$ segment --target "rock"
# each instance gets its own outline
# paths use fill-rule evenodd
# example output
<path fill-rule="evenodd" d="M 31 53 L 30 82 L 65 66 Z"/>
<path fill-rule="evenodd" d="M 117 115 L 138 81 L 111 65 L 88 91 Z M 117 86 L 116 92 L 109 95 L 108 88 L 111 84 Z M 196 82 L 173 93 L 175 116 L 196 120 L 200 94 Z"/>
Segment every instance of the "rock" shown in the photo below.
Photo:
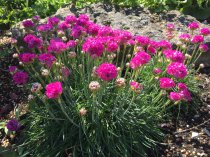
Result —
<path fill-rule="evenodd" d="M 197 132 L 192 132 L 191 138 L 194 138 L 198 136 L 200 134 Z"/>

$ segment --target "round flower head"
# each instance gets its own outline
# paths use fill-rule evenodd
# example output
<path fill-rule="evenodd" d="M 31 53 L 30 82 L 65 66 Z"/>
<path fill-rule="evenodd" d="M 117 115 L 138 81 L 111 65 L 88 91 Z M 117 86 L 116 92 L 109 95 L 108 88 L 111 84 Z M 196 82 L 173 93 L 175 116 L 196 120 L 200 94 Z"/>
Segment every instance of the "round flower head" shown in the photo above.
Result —
<path fill-rule="evenodd" d="M 79 110 L 80 116 L 85 116 L 87 114 L 87 110 L 84 108 L 82 108 Z"/>
<path fill-rule="evenodd" d="M 77 25 L 76 25 L 72 28 L 71 35 L 75 38 L 79 38 L 84 34 L 86 33 L 86 29 L 84 27 Z"/>
<path fill-rule="evenodd" d="M 59 18 L 55 17 L 50 17 L 48 20 L 48 24 L 52 25 L 56 25 L 60 22 Z"/>
<path fill-rule="evenodd" d="M 42 40 L 34 35 L 30 34 L 26 35 L 24 38 L 24 42 L 26 42 L 27 43 L 29 48 L 36 48 L 34 47 L 40 48 L 42 44 Z"/>
<path fill-rule="evenodd" d="M 36 15 L 32 17 L 32 19 L 35 23 L 40 21 L 40 19 L 41 19 L 39 15 Z"/>
<path fill-rule="evenodd" d="M 70 48 L 74 48 L 77 44 L 77 42 L 73 40 L 69 40 L 67 43 L 67 47 Z"/>
<path fill-rule="evenodd" d="M 188 43 L 190 40 L 190 35 L 188 34 L 182 34 L 179 36 L 179 40 L 183 42 Z"/>
<path fill-rule="evenodd" d="M 164 49 L 162 50 L 168 49 L 172 49 L 172 44 L 169 42 L 165 40 L 163 40 L 158 43 L 158 47 Z"/>
<path fill-rule="evenodd" d="M 55 99 L 59 97 L 62 93 L 62 86 L 61 82 L 53 82 L 49 84 L 48 84 L 45 89 L 46 89 L 46 93 L 45 91 L 46 96 L 50 99 Z"/>
<path fill-rule="evenodd" d="M 22 23 L 22 25 L 26 28 L 34 27 L 35 25 L 32 20 L 24 20 Z"/>
<path fill-rule="evenodd" d="M 45 54 L 40 54 L 38 58 L 40 62 L 46 65 L 47 65 L 48 68 L 51 68 L 54 62 L 55 64 L 56 60 L 55 56 L 51 55 L 53 54 L 47 53 L 43 53 Z"/>
<path fill-rule="evenodd" d="M 148 46 L 150 42 L 150 38 L 149 38 L 145 36 L 136 36 L 135 39 L 137 43 L 138 44 L 140 44 L 138 45 L 145 47 L 143 46 Z"/>
<path fill-rule="evenodd" d="M 189 24 L 188 27 L 190 30 L 195 30 L 199 28 L 199 24 L 197 22 L 193 22 Z"/>
<path fill-rule="evenodd" d="M 32 53 L 28 52 L 24 53 L 23 53 L 19 55 L 19 57 L 20 61 L 26 64 L 32 63 L 36 57 L 36 55 Z"/>
<path fill-rule="evenodd" d="M 190 92 L 186 89 L 187 90 L 183 90 L 178 93 L 181 95 L 182 99 L 186 100 L 187 101 L 191 101 L 192 99 Z"/>
<path fill-rule="evenodd" d="M 108 63 L 102 63 L 97 69 L 96 71 L 98 76 L 98 77 L 104 81 L 110 81 L 116 78 L 117 76 L 117 69 L 115 65 Z"/>
<path fill-rule="evenodd" d="M 136 93 L 140 93 L 142 91 L 143 87 L 140 83 L 133 81 L 131 81 L 130 84 L 132 90 Z"/>
<path fill-rule="evenodd" d="M 111 41 L 110 40 L 107 44 L 106 51 L 109 52 L 116 52 L 118 50 L 118 46 L 117 42 Z"/>
<path fill-rule="evenodd" d="M 200 34 L 204 36 L 206 36 L 210 35 L 210 29 L 208 28 L 203 28 L 200 30 Z"/>
<path fill-rule="evenodd" d="M 183 62 L 185 58 L 182 52 L 174 50 L 173 50 L 170 56 L 168 57 L 172 60 L 170 61 L 176 62 L 183 63 Z"/>
<path fill-rule="evenodd" d="M 123 87 L 127 84 L 125 84 L 125 79 L 123 78 L 118 78 L 115 83 L 116 83 L 116 86 L 119 87 Z"/>
<path fill-rule="evenodd" d="M 52 25 L 48 24 L 44 24 L 40 25 L 37 27 L 37 31 L 40 32 L 44 33 L 52 31 L 53 29 Z"/>
<path fill-rule="evenodd" d="M 64 21 L 65 22 L 61 22 L 58 27 L 60 30 L 65 30 L 71 27 L 69 25 L 68 23 Z"/>
<path fill-rule="evenodd" d="M 168 74 L 173 75 L 175 78 L 182 79 L 187 75 L 187 70 L 186 66 L 182 63 L 176 62 L 171 63 L 169 66 L 168 64 L 167 70 L 166 70 Z"/>
<path fill-rule="evenodd" d="M 63 66 L 62 68 L 61 66 L 61 71 L 62 75 L 66 78 L 68 78 L 70 74 L 70 71 L 68 67 Z"/>
<path fill-rule="evenodd" d="M 42 85 L 40 83 L 36 82 L 37 83 L 33 83 L 31 88 L 31 92 L 36 93 L 43 89 Z"/>
<path fill-rule="evenodd" d="M 89 39 L 87 40 L 86 40 L 82 47 L 82 50 L 87 53 L 90 54 L 91 57 L 93 58 L 97 58 L 101 56 L 104 50 L 104 46 L 102 42 L 100 40 L 96 39 Z"/>
<path fill-rule="evenodd" d="M 63 42 L 59 39 L 51 39 L 50 44 L 48 47 L 48 52 L 53 52 L 59 54 L 66 50 L 67 48 L 67 47 L 66 43 Z"/>
<path fill-rule="evenodd" d="M 175 29 L 175 25 L 171 23 L 168 23 L 166 27 L 167 30 L 170 31 L 174 31 Z"/>
<path fill-rule="evenodd" d="M 41 69 L 41 73 L 43 77 L 44 75 L 45 77 L 49 75 L 49 70 L 47 69 Z"/>
<path fill-rule="evenodd" d="M 90 81 L 89 88 L 92 92 L 95 92 L 99 90 L 101 86 L 100 85 L 98 81 L 92 81 L 91 83 Z"/>
<path fill-rule="evenodd" d="M 132 39 L 132 34 L 128 31 L 121 31 L 119 37 L 118 36 L 119 43 L 124 44 L 128 42 L 128 41 Z"/>
<path fill-rule="evenodd" d="M 89 21 L 89 16 L 85 14 L 80 14 L 77 20 L 77 24 L 81 26 L 87 26 L 87 25 Z"/>
<path fill-rule="evenodd" d="M 13 74 L 17 72 L 17 66 L 9 66 L 9 69 L 8 69 L 11 74 Z"/>
<path fill-rule="evenodd" d="M 179 91 L 183 90 L 187 90 L 188 89 L 186 85 L 183 83 L 178 83 L 177 87 L 178 85 L 178 88 Z"/>
<path fill-rule="evenodd" d="M 206 44 L 202 44 L 199 46 L 199 50 L 202 52 L 206 52 L 210 49 L 209 48 Z"/>
<path fill-rule="evenodd" d="M 132 69 L 136 69 L 145 64 L 149 62 L 151 58 L 150 55 L 145 52 L 139 52 L 134 56 L 135 57 L 131 59 L 130 66 Z"/>
<path fill-rule="evenodd" d="M 196 35 L 192 38 L 191 42 L 195 44 L 198 44 L 204 42 L 204 37 L 200 35 Z"/>
<path fill-rule="evenodd" d="M 154 74 L 159 74 L 163 71 L 159 68 L 155 68 L 153 71 Z"/>
<path fill-rule="evenodd" d="M 16 72 L 13 76 L 13 80 L 15 84 L 20 85 L 26 84 L 28 81 L 29 77 L 27 73 L 25 72 L 19 71 L 21 72 Z"/>
<path fill-rule="evenodd" d="M 71 58 L 75 58 L 77 56 L 76 52 L 71 51 L 71 52 L 68 53 L 68 57 Z"/>
<path fill-rule="evenodd" d="M 103 37 L 109 36 L 112 32 L 113 31 L 111 27 L 105 26 L 101 27 L 100 27 L 98 31 L 98 36 Z"/>
<path fill-rule="evenodd" d="M 160 83 L 160 88 L 165 89 L 170 89 L 176 86 L 175 85 L 175 84 L 173 80 L 169 78 L 161 78 L 159 79 Z"/>
<path fill-rule="evenodd" d="M 77 22 L 77 18 L 73 15 L 69 15 L 65 17 L 65 22 L 69 24 L 75 24 Z"/>
<path fill-rule="evenodd" d="M 179 94 L 181 93 L 174 92 L 170 92 L 170 95 L 169 96 L 170 100 L 174 101 L 178 101 L 182 99 L 181 95 Z"/>
<path fill-rule="evenodd" d="M 15 119 L 11 119 L 13 120 L 9 120 L 6 125 L 7 129 L 10 131 L 18 131 L 18 130 L 21 126 L 19 122 Z"/>

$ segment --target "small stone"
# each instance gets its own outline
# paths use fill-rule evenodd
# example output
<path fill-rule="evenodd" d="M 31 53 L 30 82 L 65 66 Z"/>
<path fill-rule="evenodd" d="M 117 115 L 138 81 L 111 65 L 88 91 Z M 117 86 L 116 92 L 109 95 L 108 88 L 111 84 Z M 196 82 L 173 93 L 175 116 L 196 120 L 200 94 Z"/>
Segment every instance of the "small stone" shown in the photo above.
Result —
<path fill-rule="evenodd" d="M 200 134 L 197 132 L 192 132 L 191 138 L 194 138 L 198 136 Z"/>

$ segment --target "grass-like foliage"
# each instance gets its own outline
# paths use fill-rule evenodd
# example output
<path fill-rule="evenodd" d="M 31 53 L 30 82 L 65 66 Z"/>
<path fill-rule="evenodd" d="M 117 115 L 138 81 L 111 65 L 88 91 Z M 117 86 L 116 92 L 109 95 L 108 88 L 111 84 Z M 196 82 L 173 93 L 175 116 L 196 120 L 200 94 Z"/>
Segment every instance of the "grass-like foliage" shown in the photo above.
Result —
<path fill-rule="evenodd" d="M 162 134 L 158 127 L 158 123 L 164 118 L 166 114 L 182 109 L 186 110 L 193 101 L 192 94 L 198 93 L 197 83 L 194 77 L 196 72 L 193 68 L 194 63 L 202 52 L 206 52 L 208 48 L 204 43 L 204 37 L 210 34 L 210 30 L 206 28 L 199 29 L 199 25 L 195 22 L 189 24 L 189 34 L 181 34 L 178 38 L 178 40 L 174 46 L 169 42 L 177 33 L 174 24 L 168 24 L 166 28 L 166 36 L 168 40 L 154 41 L 147 37 L 143 36 L 133 36 L 130 32 L 121 30 L 115 30 L 110 27 L 96 24 L 90 21 L 87 15 L 82 14 L 77 18 L 73 15 L 67 16 L 64 21 L 54 17 L 50 17 L 46 24 L 40 24 L 38 15 L 31 20 L 22 21 L 25 28 L 25 35 L 22 40 L 26 43 L 26 48 L 20 47 L 13 43 L 18 53 L 13 56 L 18 57 L 21 65 L 25 71 L 18 70 L 14 65 L 9 68 L 12 75 L 14 83 L 18 85 L 24 85 L 32 91 L 29 97 L 29 110 L 24 119 L 19 122 L 14 119 L 6 123 L 6 128 L 11 134 L 20 129 L 20 125 L 24 125 L 22 139 L 18 147 L 20 156 L 50 157 L 54 156 L 93 157 L 100 156 L 109 157 L 118 157 L 147 156 L 148 152 L 155 149 L 157 143 L 161 141 Z M 193 53 L 189 51 L 188 47 L 193 48 Z"/>

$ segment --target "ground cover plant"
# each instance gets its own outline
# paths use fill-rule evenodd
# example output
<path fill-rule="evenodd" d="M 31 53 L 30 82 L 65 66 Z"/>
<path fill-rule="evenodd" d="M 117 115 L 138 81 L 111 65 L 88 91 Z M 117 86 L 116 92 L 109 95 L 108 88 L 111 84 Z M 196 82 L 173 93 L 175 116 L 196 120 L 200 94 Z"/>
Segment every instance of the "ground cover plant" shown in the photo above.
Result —
<path fill-rule="evenodd" d="M 73 15 L 66 16 L 63 22 L 56 17 L 50 17 L 46 24 L 39 24 L 40 16 L 36 16 L 31 19 L 22 22 L 26 32 L 23 38 L 24 46 L 17 45 L 13 38 L 13 45 L 18 53 L 12 55 L 20 60 L 19 67 L 11 65 L 9 69 L 13 78 L 14 84 L 30 89 L 28 111 L 24 118 L 19 116 L 19 109 L 16 110 L 16 118 L 1 123 L 1 128 L 5 129 L 6 135 L 13 135 L 17 132 L 21 132 L 21 139 L 17 141 L 15 148 L 21 156 L 34 156 L 38 157 L 49 156 L 116 156 L 147 156 L 149 151 L 154 150 L 163 137 L 157 124 L 174 112 L 187 112 L 188 108 L 192 108 L 195 101 L 194 95 L 198 93 L 197 83 L 194 77 L 196 73 L 194 69 L 194 63 L 202 53 L 207 51 L 208 47 L 204 43 L 205 36 L 210 34 L 209 28 L 199 28 L 198 22 L 189 23 L 189 32 L 178 35 L 173 24 L 167 24 L 166 33 L 167 40 L 154 41 L 144 36 L 133 36 L 130 32 L 122 30 L 115 30 L 108 26 L 99 25 L 90 21 L 88 15 L 82 14 L 78 18 Z M 177 37 L 176 45 L 172 45 L 170 41 L 176 37 Z"/>

